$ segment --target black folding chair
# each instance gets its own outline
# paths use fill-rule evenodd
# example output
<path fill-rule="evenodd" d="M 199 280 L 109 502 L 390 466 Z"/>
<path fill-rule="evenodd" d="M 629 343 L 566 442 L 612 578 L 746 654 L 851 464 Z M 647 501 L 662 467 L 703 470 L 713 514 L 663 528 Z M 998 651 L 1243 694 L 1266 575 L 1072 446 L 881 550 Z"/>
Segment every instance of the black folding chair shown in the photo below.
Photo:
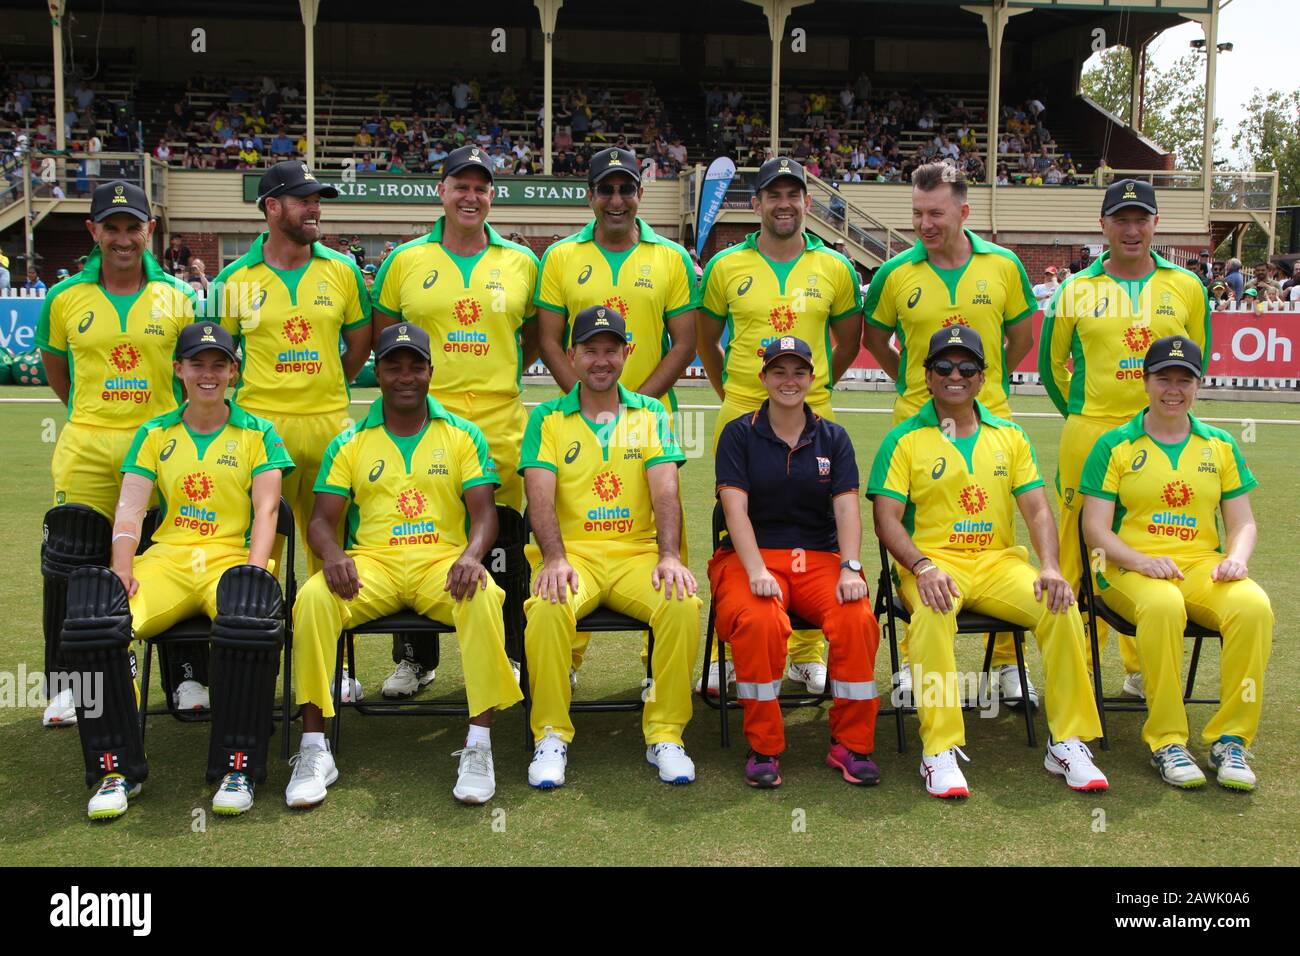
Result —
<path fill-rule="evenodd" d="M 957 634 L 987 634 L 982 670 L 988 694 L 992 693 L 991 663 L 996 633 L 1009 632 L 1013 634 L 1017 670 L 1022 690 L 1028 687 L 1023 648 L 1026 629 L 1007 621 L 990 616 L 963 610 L 957 614 Z M 884 620 L 889 640 L 891 660 L 891 674 L 897 674 L 900 668 L 896 621 L 909 622 L 912 615 L 895 593 L 889 556 L 882 541 L 879 546 L 881 566 L 880 582 L 876 599 L 876 613 L 878 620 Z M 1012 697 L 1003 701 L 1009 704 L 1019 703 L 1023 708 L 1028 747 L 1037 746 L 1032 712 L 1034 708 L 1025 699 Z M 903 705 L 900 698 L 897 702 L 899 726 L 900 752 L 906 749 L 901 715 L 903 711 L 916 712 L 915 705 Z M 980 709 L 979 700 L 962 702 L 962 711 Z M 921 688 L 913 688 L 913 697 L 920 692 Z"/>
<path fill-rule="evenodd" d="M 432 634 L 433 665 L 437 667 L 440 661 L 440 640 L 443 635 L 455 634 L 455 627 L 426 617 L 408 608 L 344 630 L 338 639 L 333 687 L 335 714 L 331 730 L 331 749 L 337 754 L 341 732 L 341 708 L 347 707 L 367 716 L 409 717 L 432 716 L 470 716 L 467 701 L 380 699 L 342 702 L 342 664 L 345 653 L 350 676 L 358 674 L 355 662 L 355 636 L 373 634 Z M 504 614 L 508 652 L 517 656 L 522 645 L 522 607 L 528 591 L 528 568 L 522 552 L 522 544 L 516 549 L 505 542 L 522 542 L 526 540 L 523 517 L 512 508 L 497 505 L 498 539 L 484 561 L 490 572 L 505 592 Z M 504 553 L 503 572 L 492 571 L 498 553 Z"/>
<path fill-rule="evenodd" d="M 726 684 L 726 643 L 718 639 L 719 694 L 716 700 L 708 693 L 708 676 L 716 629 L 716 602 L 711 594 L 706 629 L 706 638 L 699 695 L 707 705 L 719 712 L 721 746 L 730 747 L 728 711 L 744 709 L 740 700 L 729 700 Z M 821 705 L 834 699 L 829 679 L 826 688 L 820 695 L 809 692 L 778 694 L 776 698 L 781 708 L 788 709 Z M 716 554 L 726 531 L 725 516 L 721 503 L 716 502 L 712 514 L 712 554 Z M 882 708 L 878 712 L 878 716 L 896 715 L 899 750 L 903 749 L 902 715 L 893 708 Z M 787 611 L 792 630 L 819 630 L 816 626 L 804 620 L 791 611 Z"/>
<path fill-rule="evenodd" d="M 164 645 L 169 647 L 186 645 L 206 647 L 210 639 L 212 623 L 209 618 L 199 615 L 190 618 L 145 641 L 141 670 L 139 716 L 140 735 L 143 742 L 148 717 L 168 714 L 183 722 L 208 722 L 211 711 L 183 711 L 178 709 L 168 687 L 163 688 L 166 704 L 164 708 L 149 709 L 150 684 L 153 653 L 156 645 L 162 658 Z M 284 538 L 283 563 L 285 578 L 283 607 L 285 616 L 284 627 L 282 700 L 279 712 L 273 712 L 273 718 L 282 721 L 282 753 L 284 760 L 289 758 L 288 721 L 295 715 L 291 709 L 292 677 L 292 610 L 297 588 L 295 570 L 295 526 L 292 510 L 286 501 L 281 497 L 277 517 L 276 534 Z M 146 513 L 137 554 L 142 554 L 151 544 L 160 519 L 159 509 L 153 508 Z"/>
<path fill-rule="evenodd" d="M 1080 612 L 1086 617 L 1091 651 L 1095 697 L 1102 730 L 1101 749 L 1109 750 L 1105 712 L 1144 712 L 1147 708 L 1145 700 L 1136 700 L 1127 696 L 1106 697 L 1102 686 L 1097 619 L 1099 618 L 1117 632 L 1132 637 L 1136 636 L 1136 627 L 1125 618 L 1109 607 L 1096 591 L 1092 575 L 1092 557 L 1084 536 L 1083 509 L 1079 508 L 1078 524 L 1081 564 L 1081 593 L 1078 598 Z M 1183 636 L 1194 641 L 1183 700 L 1184 704 L 1220 704 L 1219 697 L 1199 698 L 1193 696 L 1196 676 L 1204 638 L 1218 639 L 1222 645 L 1222 634 L 1188 620 Z"/>
<path fill-rule="evenodd" d="M 648 636 L 646 667 L 646 681 L 653 681 L 654 630 L 648 623 L 602 606 L 577 621 L 576 633 L 646 632 Z M 644 709 L 644 700 L 641 695 L 634 699 L 596 700 L 570 700 L 570 712 L 638 712 Z M 526 751 L 532 751 L 534 744 L 531 728 L 531 695 L 529 691 L 525 642 L 521 642 L 521 683 L 524 693 L 524 746 Z M 526 511 L 524 518 L 527 537 L 531 535 L 531 525 Z"/>

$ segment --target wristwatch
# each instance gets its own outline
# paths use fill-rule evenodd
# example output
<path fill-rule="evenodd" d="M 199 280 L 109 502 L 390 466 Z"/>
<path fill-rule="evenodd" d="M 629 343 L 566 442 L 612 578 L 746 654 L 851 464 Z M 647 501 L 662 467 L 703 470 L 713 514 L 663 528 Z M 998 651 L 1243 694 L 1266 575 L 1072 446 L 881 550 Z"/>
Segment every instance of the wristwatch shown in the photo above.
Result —
<path fill-rule="evenodd" d="M 861 562 L 855 559 L 847 559 L 849 560 L 842 561 L 840 565 L 841 569 L 847 569 L 855 573 L 861 573 L 862 569 L 862 565 Z"/>

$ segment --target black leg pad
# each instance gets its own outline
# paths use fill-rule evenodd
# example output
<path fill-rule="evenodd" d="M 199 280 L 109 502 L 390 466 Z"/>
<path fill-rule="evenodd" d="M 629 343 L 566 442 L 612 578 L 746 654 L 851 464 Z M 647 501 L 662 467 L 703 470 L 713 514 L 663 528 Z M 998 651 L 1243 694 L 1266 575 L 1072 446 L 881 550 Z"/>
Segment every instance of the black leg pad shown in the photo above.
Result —
<path fill-rule="evenodd" d="M 111 522 L 89 506 L 72 504 L 58 506 L 48 511 L 44 518 L 42 534 L 41 565 L 43 580 L 43 630 L 45 642 L 44 668 L 47 699 L 52 699 L 60 688 L 50 686 L 51 677 L 63 669 L 58 651 L 59 641 L 67 611 L 67 595 L 68 577 L 76 568 L 86 566 L 107 566 L 110 562 Z"/>

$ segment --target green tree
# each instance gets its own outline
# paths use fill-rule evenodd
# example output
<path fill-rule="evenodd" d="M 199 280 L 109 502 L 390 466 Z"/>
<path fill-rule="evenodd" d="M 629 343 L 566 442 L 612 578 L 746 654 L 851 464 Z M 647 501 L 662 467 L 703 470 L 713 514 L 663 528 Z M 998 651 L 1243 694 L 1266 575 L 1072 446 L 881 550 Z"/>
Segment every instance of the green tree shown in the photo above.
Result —
<path fill-rule="evenodd" d="M 1262 171 L 1276 170 L 1278 174 L 1278 205 L 1300 205 L 1300 91 L 1263 91 L 1256 89 L 1247 105 L 1247 114 L 1232 137 L 1233 150 L 1247 157 L 1247 168 Z M 1247 230 L 1243 243 L 1243 261 L 1250 263 L 1264 261 L 1267 255 L 1267 236 L 1261 228 L 1251 225 Z M 1278 224 L 1279 236 L 1275 251 L 1298 251 L 1285 249 L 1289 224 L 1284 215 Z"/>
<path fill-rule="evenodd" d="M 1127 47 L 1116 45 L 1101 51 L 1081 74 L 1081 91 L 1100 106 L 1123 121 L 1129 120 L 1129 105 L 1131 90 L 1132 55 Z"/>

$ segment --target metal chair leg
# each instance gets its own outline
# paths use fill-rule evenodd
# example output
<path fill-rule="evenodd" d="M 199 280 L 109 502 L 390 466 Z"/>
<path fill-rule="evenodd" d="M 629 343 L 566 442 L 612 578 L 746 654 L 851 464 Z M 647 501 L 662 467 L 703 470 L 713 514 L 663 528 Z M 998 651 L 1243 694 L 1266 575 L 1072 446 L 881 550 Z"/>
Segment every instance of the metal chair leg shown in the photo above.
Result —
<path fill-rule="evenodd" d="M 1021 704 L 1024 710 L 1027 735 L 1028 741 L 1027 746 L 1031 748 L 1036 747 L 1036 735 L 1033 722 L 1032 708 L 1028 691 L 1028 680 L 1024 661 L 1023 644 L 1025 635 L 1025 631 L 1015 631 L 1013 641 L 1016 653 L 1018 675 L 1021 683 Z"/>
<path fill-rule="evenodd" d="M 292 656 L 293 652 L 291 627 L 286 627 L 285 634 L 283 672 L 281 738 L 282 759 L 287 761 L 290 756 L 290 730 L 293 717 L 291 710 L 291 704 L 293 691 L 292 684 Z"/>
<path fill-rule="evenodd" d="M 719 706 L 721 726 L 721 737 L 722 747 L 726 748 L 730 747 L 728 712 L 728 699 L 726 673 L 726 642 L 718 641 L 719 688 Z"/>
<path fill-rule="evenodd" d="M 334 716 L 331 731 L 331 750 L 337 755 L 341 731 L 341 717 L 342 679 L 344 642 L 350 636 L 345 632 L 340 634 L 336 649 L 336 659 L 333 689 Z"/>
<path fill-rule="evenodd" d="M 1109 747 L 1105 711 L 1105 706 L 1098 641 L 1098 632 L 1096 616 L 1089 612 L 1087 620 L 1092 660 L 1095 700 L 1098 713 L 1101 731 L 1100 747 L 1104 751 L 1108 751 Z"/>
<path fill-rule="evenodd" d="M 1188 700 L 1192 698 L 1194 690 L 1194 683 L 1202 647 L 1203 637 L 1197 636 L 1194 641 L 1192 654 L 1190 662 L 1184 700 Z"/>
<path fill-rule="evenodd" d="M 140 694 L 140 702 L 138 718 L 140 737 L 142 744 L 145 735 L 151 674 L 151 662 L 153 646 L 150 641 L 146 640 L 142 642 L 144 646 L 144 657 L 141 667 Z"/>

